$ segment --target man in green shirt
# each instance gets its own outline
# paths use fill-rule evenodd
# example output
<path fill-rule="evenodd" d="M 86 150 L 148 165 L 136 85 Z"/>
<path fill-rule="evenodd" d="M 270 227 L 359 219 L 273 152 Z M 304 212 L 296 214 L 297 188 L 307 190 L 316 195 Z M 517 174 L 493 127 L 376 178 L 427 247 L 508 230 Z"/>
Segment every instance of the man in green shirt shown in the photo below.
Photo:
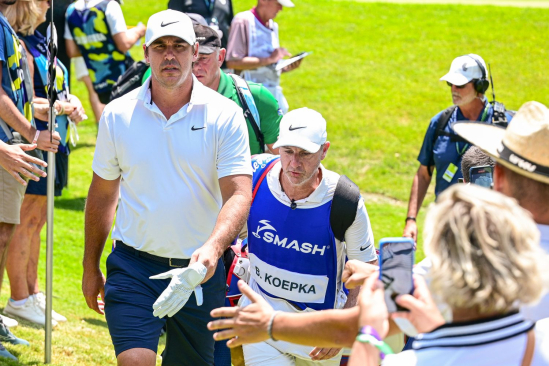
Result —
<path fill-rule="evenodd" d="M 200 82 L 230 99 L 242 107 L 233 78 L 225 73 L 220 68 L 225 58 L 226 50 L 221 47 L 221 42 L 216 31 L 209 27 L 201 25 L 194 26 L 196 36 L 199 43 L 199 58 L 194 64 L 193 69 L 193 73 Z M 278 149 L 272 148 L 278 137 L 279 131 L 279 124 L 282 117 L 282 112 L 279 108 L 277 100 L 274 97 L 267 89 L 260 84 L 248 82 L 249 87 L 258 112 L 260 123 L 260 130 L 264 138 L 264 142 L 272 153 L 278 154 Z M 262 152 L 259 141 L 251 124 L 250 118 L 246 118 L 249 136 L 249 141 L 251 154 L 258 154 Z"/>

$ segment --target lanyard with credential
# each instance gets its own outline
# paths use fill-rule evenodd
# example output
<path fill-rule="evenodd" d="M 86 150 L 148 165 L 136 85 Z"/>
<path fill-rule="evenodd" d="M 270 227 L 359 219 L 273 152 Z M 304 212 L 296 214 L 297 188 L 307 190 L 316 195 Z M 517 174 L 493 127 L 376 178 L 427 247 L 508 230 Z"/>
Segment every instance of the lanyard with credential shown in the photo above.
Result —
<path fill-rule="evenodd" d="M 466 142 L 462 149 L 459 148 L 460 143 L 456 141 L 456 150 L 457 152 L 460 156 L 464 154 L 469 146 L 470 145 Z M 489 105 L 487 102 L 486 104 L 481 117 L 480 122 L 484 122 L 487 120 L 488 114 L 488 109 Z M 452 117 L 454 119 L 454 123 L 457 119 L 457 107 L 452 116 Z"/>

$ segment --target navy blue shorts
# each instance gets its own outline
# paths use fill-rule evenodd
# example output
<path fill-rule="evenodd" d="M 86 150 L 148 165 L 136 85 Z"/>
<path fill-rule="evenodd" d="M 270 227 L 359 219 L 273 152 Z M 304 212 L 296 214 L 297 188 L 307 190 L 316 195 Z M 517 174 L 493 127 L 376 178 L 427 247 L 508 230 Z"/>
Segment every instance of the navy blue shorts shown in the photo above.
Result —
<path fill-rule="evenodd" d="M 153 315 L 153 304 L 168 285 L 171 280 L 150 280 L 150 276 L 165 272 L 175 268 L 133 254 L 119 246 L 107 258 L 107 275 L 105 287 L 105 314 L 116 355 L 133 348 L 147 348 L 156 353 L 161 329 L 166 323 L 167 327 L 166 347 L 163 356 L 162 366 L 177 365 L 214 365 L 214 347 L 213 332 L 207 329 L 207 323 L 212 320 L 210 314 L 211 310 L 223 306 L 225 299 L 225 276 L 223 262 L 219 261 L 214 276 L 202 285 L 204 302 L 202 306 L 197 306 L 194 292 L 184 307 L 175 316 L 161 319 Z"/>
<path fill-rule="evenodd" d="M 68 155 L 59 151 L 55 156 L 55 179 L 54 196 L 61 196 L 63 188 L 67 186 L 68 180 Z M 38 182 L 29 179 L 25 194 L 41 195 L 47 195 L 47 178 L 41 176 Z M 44 159 L 47 163 L 47 153 L 44 153 Z"/>

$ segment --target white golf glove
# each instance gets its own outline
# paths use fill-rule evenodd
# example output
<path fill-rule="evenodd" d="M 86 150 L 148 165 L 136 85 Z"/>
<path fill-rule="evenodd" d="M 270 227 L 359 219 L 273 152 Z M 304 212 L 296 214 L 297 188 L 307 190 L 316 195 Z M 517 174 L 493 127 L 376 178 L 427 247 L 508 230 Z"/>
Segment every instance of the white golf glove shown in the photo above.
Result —
<path fill-rule="evenodd" d="M 150 279 L 166 279 L 171 278 L 171 282 L 159 297 L 153 305 L 154 310 L 153 315 L 162 318 L 165 316 L 171 317 L 177 313 L 187 302 L 193 291 L 195 292 L 197 305 L 201 306 L 203 302 L 202 288 L 199 284 L 203 281 L 207 272 L 207 268 L 200 262 L 196 262 L 186 268 L 178 268 L 150 277 Z"/>

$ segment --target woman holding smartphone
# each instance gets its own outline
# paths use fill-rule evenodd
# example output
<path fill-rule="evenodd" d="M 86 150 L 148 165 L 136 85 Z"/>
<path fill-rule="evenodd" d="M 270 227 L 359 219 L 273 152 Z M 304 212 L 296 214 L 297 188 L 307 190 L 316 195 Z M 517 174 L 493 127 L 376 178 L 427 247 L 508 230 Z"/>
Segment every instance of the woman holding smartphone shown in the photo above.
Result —
<path fill-rule="evenodd" d="M 422 276 L 414 276 L 415 290 L 413 295 L 400 295 L 396 300 L 399 305 L 411 311 L 391 313 L 392 318 L 402 317 L 408 319 L 420 333 L 412 345 L 412 350 L 384 357 L 387 349 L 382 341 L 389 329 L 389 315 L 385 304 L 383 285 L 373 276 L 368 278 L 361 294 L 359 324 L 360 332 L 354 344 L 350 365 L 379 365 L 380 355 L 383 360 L 380 365 L 525 365 L 540 366 L 549 364 L 549 318 L 533 323 L 519 313 L 518 304 L 526 304 L 538 300 L 545 286 L 542 269 L 548 258 L 539 247 L 539 233 L 528 212 L 521 208 L 516 201 L 499 193 L 473 185 L 455 185 L 443 193 L 428 214 L 425 225 L 425 253 L 431 260 L 432 266 L 427 276 L 431 280 L 428 288 Z M 445 324 L 432 296 L 448 304 L 452 310 L 452 323 Z"/>

